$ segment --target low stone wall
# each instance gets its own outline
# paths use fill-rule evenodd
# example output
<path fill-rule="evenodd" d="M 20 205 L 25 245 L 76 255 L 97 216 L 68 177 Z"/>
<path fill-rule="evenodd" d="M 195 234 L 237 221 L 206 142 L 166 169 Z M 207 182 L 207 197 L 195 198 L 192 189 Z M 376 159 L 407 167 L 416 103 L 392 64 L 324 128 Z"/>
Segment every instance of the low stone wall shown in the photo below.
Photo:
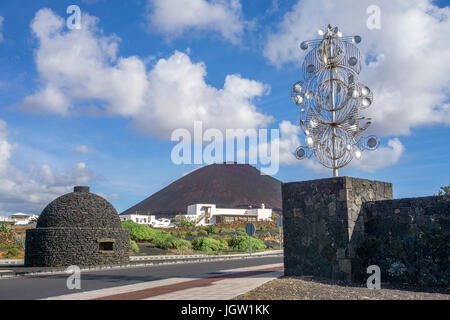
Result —
<path fill-rule="evenodd" d="M 84 266 L 103 265 L 126 264 L 129 262 L 129 230 L 125 229 L 97 228 L 39 228 L 26 231 L 25 266 L 56 267 L 73 265 Z M 114 241 L 112 252 L 102 252 L 99 249 L 99 240 L 104 239 L 113 239 Z"/>
<path fill-rule="evenodd" d="M 352 261 L 352 268 L 355 280 L 361 280 L 367 278 L 366 269 L 368 265 L 378 265 L 381 270 L 381 279 L 391 282 L 416 284 L 424 286 L 450 286 L 450 196 L 432 196 L 426 197 L 366 202 L 362 206 L 360 214 L 361 232 L 355 233 L 351 245 L 357 253 Z"/>
<path fill-rule="evenodd" d="M 310 275 L 364 284 L 368 278 L 367 267 L 374 264 L 380 267 L 382 281 L 413 284 L 423 286 L 450 286 L 450 196 L 437 196 L 392 200 L 392 183 L 345 177 L 332 178 L 282 184 L 285 263 L 285 275 Z"/>

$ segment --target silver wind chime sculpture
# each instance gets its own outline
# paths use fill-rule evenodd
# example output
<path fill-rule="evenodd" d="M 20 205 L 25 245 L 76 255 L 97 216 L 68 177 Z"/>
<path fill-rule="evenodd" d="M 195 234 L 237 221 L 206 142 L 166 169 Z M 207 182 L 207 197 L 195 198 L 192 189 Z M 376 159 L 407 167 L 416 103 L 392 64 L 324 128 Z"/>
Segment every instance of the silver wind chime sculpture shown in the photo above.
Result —
<path fill-rule="evenodd" d="M 373 103 L 373 94 L 369 88 L 358 81 L 358 75 L 361 70 L 361 53 L 355 45 L 361 42 L 361 36 L 343 37 L 338 28 L 328 25 L 326 31 L 320 30 L 318 32 L 322 39 L 311 40 L 302 42 L 300 46 L 302 50 L 312 49 L 307 53 L 302 65 L 302 71 L 303 79 L 294 84 L 291 90 L 291 96 L 294 102 L 300 109 L 300 126 L 305 135 L 306 146 L 296 148 L 295 157 L 300 160 L 314 156 L 321 164 L 333 170 L 333 176 L 338 176 L 338 169 L 348 164 L 353 158 L 360 159 L 364 150 L 375 150 L 379 143 L 377 137 L 371 136 L 364 137 L 360 134 L 366 130 L 371 123 L 370 118 L 359 116 L 360 110 L 368 108 Z"/>

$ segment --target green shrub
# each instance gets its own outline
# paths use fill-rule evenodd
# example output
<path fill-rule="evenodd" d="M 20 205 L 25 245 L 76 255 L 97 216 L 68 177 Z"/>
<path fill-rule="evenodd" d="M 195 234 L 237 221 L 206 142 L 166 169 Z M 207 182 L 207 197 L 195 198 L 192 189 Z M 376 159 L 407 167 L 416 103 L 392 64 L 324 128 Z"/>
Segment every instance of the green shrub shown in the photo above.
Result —
<path fill-rule="evenodd" d="M 137 244 L 134 240 L 130 240 L 130 250 L 136 253 L 139 253 L 139 249 L 140 250 L 138 245 Z"/>
<path fill-rule="evenodd" d="M 210 225 L 206 227 L 205 230 L 209 235 L 212 234 L 217 234 L 217 229 L 216 225 Z"/>
<path fill-rule="evenodd" d="M 1 223 L 0 226 L 0 233 L 12 233 L 13 231 L 13 229 L 11 228 L 9 228 L 5 225 L 7 224 Z"/>
<path fill-rule="evenodd" d="M 7 259 L 14 258 L 18 256 L 19 256 L 20 252 L 20 250 L 16 248 L 11 248 L 7 253 L 5 256 Z"/>
<path fill-rule="evenodd" d="M 191 248 L 191 244 L 189 241 L 182 239 L 177 238 L 167 233 L 166 234 L 162 234 L 160 235 L 156 238 L 152 240 L 152 243 L 157 247 L 164 249 L 189 249 Z"/>
<path fill-rule="evenodd" d="M 202 237 L 201 238 L 197 238 L 192 241 L 192 247 L 196 250 L 201 251 L 207 253 L 212 253 L 221 250 L 226 250 L 228 247 L 225 241 L 223 240 L 218 240 L 210 238 Z"/>
<path fill-rule="evenodd" d="M 122 227 L 130 230 L 130 239 L 139 242 L 145 241 L 153 243 L 157 247 L 164 249 L 190 249 L 190 242 L 182 239 L 178 239 L 170 233 L 162 230 L 154 229 L 150 227 L 136 223 L 132 221 L 128 220 L 122 222 Z"/>
<path fill-rule="evenodd" d="M 155 238 L 157 230 L 151 228 L 147 226 L 136 223 L 130 220 L 126 220 L 128 221 L 122 221 L 122 228 L 125 228 L 130 230 L 130 236 L 131 240 L 138 241 L 151 241 Z"/>
<path fill-rule="evenodd" d="M 201 235 L 208 235 L 208 232 L 205 230 L 203 229 L 199 231 L 198 234 Z"/>
<path fill-rule="evenodd" d="M 249 250 L 249 236 L 245 234 L 246 235 L 242 234 L 240 236 L 236 236 L 228 239 L 228 245 L 231 247 L 235 250 Z M 266 248 L 266 246 L 263 241 L 260 240 L 252 237 L 252 250 L 261 250 Z"/>

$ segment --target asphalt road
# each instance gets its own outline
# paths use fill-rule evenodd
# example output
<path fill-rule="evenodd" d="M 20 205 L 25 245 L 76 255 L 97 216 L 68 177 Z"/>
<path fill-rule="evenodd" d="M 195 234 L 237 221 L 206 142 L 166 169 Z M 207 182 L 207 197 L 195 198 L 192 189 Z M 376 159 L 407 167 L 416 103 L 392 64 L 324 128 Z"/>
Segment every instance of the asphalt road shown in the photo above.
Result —
<path fill-rule="evenodd" d="M 277 263 L 283 263 L 283 257 L 264 257 L 248 259 L 181 264 L 167 265 L 161 265 L 123 269 L 119 269 L 95 271 L 86 272 L 81 274 L 81 290 L 69 290 L 66 285 L 67 275 L 53 275 L 4 279 L 0 279 L 0 300 L 23 300 L 37 299 L 78 292 L 107 288 L 175 277 L 187 277 L 201 274 L 217 272 L 221 270 L 254 266 Z"/>

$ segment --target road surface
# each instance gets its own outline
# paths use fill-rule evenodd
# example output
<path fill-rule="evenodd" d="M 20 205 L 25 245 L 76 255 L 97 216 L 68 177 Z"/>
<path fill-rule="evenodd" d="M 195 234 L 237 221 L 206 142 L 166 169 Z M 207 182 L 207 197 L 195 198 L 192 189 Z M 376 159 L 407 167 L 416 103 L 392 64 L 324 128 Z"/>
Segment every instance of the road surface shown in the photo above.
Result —
<path fill-rule="evenodd" d="M 136 284 L 144 282 L 180 277 L 187 278 L 209 273 L 213 276 L 215 272 L 223 270 L 250 267 L 281 263 L 283 262 L 283 257 L 265 257 L 259 258 L 205 262 L 183 264 L 163 265 L 94 271 L 85 272 L 81 274 L 81 290 L 68 290 L 66 283 L 68 275 L 52 275 L 4 279 L 0 279 L 0 300 L 21 299 L 39 299 L 82 292 Z"/>

